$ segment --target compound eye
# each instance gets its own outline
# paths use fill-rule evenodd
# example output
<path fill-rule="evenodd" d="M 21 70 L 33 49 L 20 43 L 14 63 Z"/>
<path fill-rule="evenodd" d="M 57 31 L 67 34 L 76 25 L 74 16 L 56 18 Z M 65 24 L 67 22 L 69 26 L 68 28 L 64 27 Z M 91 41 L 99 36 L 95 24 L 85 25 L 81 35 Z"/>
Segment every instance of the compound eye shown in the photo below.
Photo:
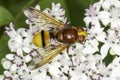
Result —
<path fill-rule="evenodd" d="M 85 39 L 85 36 L 81 35 L 79 36 L 78 37 L 78 42 L 82 43 Z"/>

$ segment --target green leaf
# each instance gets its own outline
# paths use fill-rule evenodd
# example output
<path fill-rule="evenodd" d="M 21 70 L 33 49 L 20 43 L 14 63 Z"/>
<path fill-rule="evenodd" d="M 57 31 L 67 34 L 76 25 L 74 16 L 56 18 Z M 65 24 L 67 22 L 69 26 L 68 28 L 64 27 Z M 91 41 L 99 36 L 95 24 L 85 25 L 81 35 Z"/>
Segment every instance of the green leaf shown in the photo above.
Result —
<path fill-rule="evenodd" d="M 8 36 L 6 35 L 2 35 L 1 39 L 0 40 L 0 62 L 1 60 L 1 59 L 5 57 L 6 54 L 10 53 L 9 49 L 8 48 L 8 43 L 7 45 L 8 41 Z M 1 62 L 0 63 L 0 74 L 3 74 L 3 68 Z"/>
<path fill-rule="evenodd" d="M 114 59 L 116 55 L 114 55 L 114 56 L 109 53 L 111 52 L 108 52 L 107 56 L 104 58 L 103 63 L 104 61 L 106 66 L 108 66 L 111 62 L 112 64 L 112 62 Z"/>
<path fill-rule="evenodd" d="M 89 8 L 90 4 L 94 3 L 95 2 L 99 0 L 65 0 L 67 8 L 69 12 L 69 17 L 72 25 L 77 26 L 85 26 L 84 22 L 83 21 L 84 16 L 85 17 L 84 15 L 85 11 L 85 9 Z"/>
<path fill-rule="evenodd" d="M 0 27 L 4 25 L 9 23 L 13 18 L 12 14 L 6 9 L 4 7 L 0 6 Z"/>
<path fill-rule="evenodd" d="M 23 13 L 23 9 L 26 7 L 34 6 L 32 5 L 35 4 L 33 5 L 37 4 L 38 0 L 10 0 L 4 1 L 6 0 L 1 0 L 0 3 L 0 5 L 4 6 L 5 8 L 9 10 L 14 17 L 12 20 L 14 22 L 15 28 L 24 27 L 28 26 L 28 24 L 27 26 L 25 22 L 26 18 L 25 15 Z"/>

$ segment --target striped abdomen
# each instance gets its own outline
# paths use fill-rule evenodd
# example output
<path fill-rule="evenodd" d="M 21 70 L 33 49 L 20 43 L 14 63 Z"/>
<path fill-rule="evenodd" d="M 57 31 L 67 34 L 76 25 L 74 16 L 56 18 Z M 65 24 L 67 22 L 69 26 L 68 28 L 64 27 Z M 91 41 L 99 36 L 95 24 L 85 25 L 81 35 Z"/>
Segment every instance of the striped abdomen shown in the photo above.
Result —
<path fill-rule="evenodd" d="M 32 41 L 36 46 L 41 47 L 41 48 L 51 44 L 51 39 L 54 39 L 55 38 L 53 33 L 49 31 L 46 31 L 42 30 L 42 31 L 35 34 Z"/>

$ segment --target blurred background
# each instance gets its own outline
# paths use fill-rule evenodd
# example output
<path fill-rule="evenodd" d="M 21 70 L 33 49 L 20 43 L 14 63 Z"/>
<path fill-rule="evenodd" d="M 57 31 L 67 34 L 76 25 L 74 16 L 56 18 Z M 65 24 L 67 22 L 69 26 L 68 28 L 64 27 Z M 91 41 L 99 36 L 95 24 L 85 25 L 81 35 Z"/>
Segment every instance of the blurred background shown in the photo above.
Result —
<path fill-rule="evenodd" d="M 27 29 L 28 25 L 25 22 L 26 18 L 22 11 L 25 7 L 29 7 L 33 6 L 33 7 L 38 4 L 39 6 L 40 4 L 41 10 L 44 10 L 46 8 L 51 8 L 51 2 L 60 3 L 61 3 L 61 6 L 65 9 L 66 13 L 66 17 L 68 17 L 68 21 L 72 22 L 71 23 L 71 25 L 76 26 L 81 26 L 85 27 L 85 25 L 83 21 L 85 10 L 86 9 L 88 9 L 91 3 L 92 4 L 100 0 L 0 0 L 0 60 L 4 57 L 5 57 L 6 54 L 10 53 L 10 52 L 8 48 L 7 41 L 8 43 L 9 37 L 5 34 L 4 33 L 4 28 L 7 24 L 8 26 L 10 21 L 14 22 L 15 26 L 15 30 L 16 29 L 20 27 L 26 27 Z M 4 73 L 3 72 L 3 69 L 1 63 L 0 64 L 0 74 Z"/>

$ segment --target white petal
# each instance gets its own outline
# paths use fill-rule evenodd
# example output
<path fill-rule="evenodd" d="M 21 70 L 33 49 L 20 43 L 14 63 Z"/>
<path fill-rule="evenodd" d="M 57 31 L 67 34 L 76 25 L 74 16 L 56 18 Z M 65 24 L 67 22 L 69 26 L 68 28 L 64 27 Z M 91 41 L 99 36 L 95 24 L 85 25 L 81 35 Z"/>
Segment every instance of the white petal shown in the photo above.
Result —
<path fill-rule="evenodd" d="M 10 69 L 10 68 L 12 64 L 11 62 L 4 58 L 1 60 L 2 65 L 4 69 Z"/>
<path fill-rule="evenodd" d="M 14 26 L 13 22 L 10 22 L 9 26 L 12 27 L 12 30 Z"/>
<path fill-rule="evenodd" d="M 116 45 L 114 45 L 110 48 L 112 49 L 114 53 L 110 53 L 113 54 L 115 54 L 120 55 L 120 45 L 114 44 Z"/>
<path fill-rule="evenodd" d="M 107 56 L 108 51 L 110 47 L 110 45 L 106 43 L 107 44 L 105 44 L 101 47 L 100 52 L 102 56 L 102 60 L 103 59 Z"/>
<path fill-rule="evenodd" d="M 27 63 L 31 61 L 32 60 L 31 56 L 27 55 L 26 57 L 25 55 L 25 62 L 27 62 Z"/>
<path fill-rule="evenodd" d="M 10 68 L 12 64 L 10 61 L 4 61 L 2 64 L 4 69 L 10 69 Z"/>
<path fill-rule="evenodd" d="M 47 75 L 46 77 L 46 72 L 48 71 L 42 71 L 42 74 L 38 74 L 37 70 L 35 74 L 34 72 L 34 77 L 33 75 L 32 80 L 50 80 L 50 77 L 49 79 Z"/>
<path fill-rule="evenodd" d="M 27 53 L 29 53 L 32 49 L 28 47 L 23 47 L 23 51 Z"/>
<path fill-rule="evenodd" d="M 101 5 L 103 2 L 103 0 L 100 0 L 100 1 L 93 4 L 93 8 L 94 6 L 98 12 L 99 11 L 101 7 Z"/>
<path fill-rule="evenodd" d="M 15 52 L 15 50 L 12 44 L 13 44 L 13 40 L 11 38 L 8 42 L 8 46 L 11 51 L 11 52 Z"/>
<path fill-rule="evenodd" d="M 85 23 L 87 27 L 88 27 L 91 21 L 91 18 L 89 17 L 85 17 L 84 20 Z"/>
<path fill-rule="evenodd" d="M 15 73 L 17 69 L 17 68 L 16 64 L 13 64 L 10 69 L 10 72 Z"/>
<path fill-rule="evenodd" d="M 56 3 L 58 4 L 54 4 L 55 6 L 60 7 L 61 6 L 60 3 Z"/>
<path fill-rule="evenodd" d="M 102 8 L 108 10 L 106 9 L 110 9 L 109 8 L 111 4 L 110 4 L 109 0 L 105 0 L 103 4 L 102 3 Z"/>
<path fill-rule="evenodd" d="M 60 70 L 54 66 L 50 65 L 49 66 L 49 71 L 52 75 L 57 76 L 60 72 Z"/>
<path fill-rule="evenodd" d="M 4 75 L 0 75 L 0 80 L 3 80 L 4 79 Z"/>
<path fill-rule="evenodd" d="M 59 11 L 60 9 L 60 3 L 56 4 L 52 3 L 52 10 L 55 11 Z"/>
<path fill-rule="evenodd" d="M 112 21 L 111 24 L 111 28 L 114 29 L 118 26 L 116 22 L 114 21 Z"/>
<path fill-rule="evenodd" d="M 92 25 L 97 26 L 95 27 L 100 27 L 100 22 L 98 21 L 98 17 L 94 18 L 90 18 L 92 19 L 91 24 Z M 99 29 L 98 28 L 98 30 L 99 30 Z"/>
<path fill-rule="evenodd" d="M 90 41 L 86 41 L 85 45 L 86 45 L 84 49 L 83 47 L 83 51 L 82 49 L 83 53 L 92 54 L 96 52 L 97 50 L 98 52 L 98 41 L 96 40 L 92 40 Z"/>
<path fill-rule="evenodd" d="M 114 3 L 116 7 L 120 7 L 120 1 L 118 0 L 116 0 Z"/>
<path fill-rule="evenodd" d="M 21 48 L 22 44 L 22 37 L 20 35 L 16 35 L 16 36 L 10 39 L 8 43 L 8 46 L 12 52 L 17 52 L 15 51 L 19 48 Z"/>
<path fill-rule="evenodd" d="M 36 9 L 40 10 L 40 5 L 36 5 L 35 8 Z"/>
<path fill-rule="evenodd" d="M 25 47 L 28 47 L 32 44 L 30 44 L 32 40 L 31 40 L 30 36 L 29 38 L 24 39 L 23 44 Z"/>
<path fill-rule="evenodd" d="M 120 29 L 120 20 L 118 21 L 116 21 L 118 25 L 117 28 L 118 29 Z"/>
<path fill-rule="evenodd" d="M 7 76 L 11 76 L 11 73 L 8 71 L 4 71 L 4 75 Z"/>
<path fill-rule="evenodd" d="M 102 32 L 103 32 L 103 28 L 100 28 L 100 25 L 99 27 L 100 23 L 98 22 L 97 21 L 95 22 L 99 24 L 93 24 L 95 25 L 94 26 L 90 26 L 92 27 L 88 30 L 90 32 L 88 33 L 93 33 L 98 34 Z"/>
<path fill-rule="evenodd" d="M 13 60 L 14 59 L 13 55 L 14 57 L 14 54 L 9 54 L 5 56 L 7 57 L 6 58 L 10 60 Z"/>
<path fill-rule="evenodd" d="M 17 31 L 17 33 L 24 37 L 27 37 L 28 35 L 27 29 L 23 28 L 19 28 Z"/>
<path fill-rule="evenodd" d="M 118 30 L 118 26 L 119 26 L 117 22 L 115 21 L 111 21 L 111 29 L 116 29 L 117 28 Z"/>
<path fill-rule="evenodd" d="M 99 14 L 99 17 L 102 22 L 105 26 L 109 24 L 110 22 L 109 16 L 110 14 L 109 13 L 105 11 L 101 11 Z"/>
<path fill-rule="evenodd" d="M 23 11 L 25 16 L 29 17 L 31 15 L 29 11 L 27 10 L 25 10 Z"/>
<path fill-rule="evenodd" d="M 113 69 L 112 73 L 110 77 L 113 78 L 118 78 L 118 80 L 120 79 L 120 67 L 116 67 L 118 68 Z"/>
<path fill-rule="evenodd" d="M 106 35 L 105 32 L 103 32 L 99 33 L 96 37 L 96 38 L 98 41 L 105 42 Z"/>
<path fill-rule="evenodd" d="M 98 50 L 98 46 L 99 44 L 97 40 L 95 39 L 93 40 L 91 40 L 90 43 L 92 47 Z"/>
<path fill-rule="evenodd" d="M 87 75 L 83 74 L 81 74 L 82 78 L 81 76 L 81 80 L 89 80 Z"/>
<path fill-rule="evenodd" d="M 23 56 L 23 52 L 21 48 L 17 49 L 17 55 Z"/>
<path fill-rule="evenodd" d="M 115 57 L 112 63 L 111 62 L 111 66 L 116 67 L 116 66 L 120 66 L 119 64 L 120 58 L 120 57 Z"/>
<path fill-rule="evenodd" d="M 103 11 L 99 12 L 99 18 L 102 19 L 109 18 L 110 14 L 110 13 L 106 11 Z"/>
<path fill-rule="evenodd" d="M 110 19 L 104 18 L 106 19 L 101 19 L 102 23 L 106 26 L 110 23 Z"/>

